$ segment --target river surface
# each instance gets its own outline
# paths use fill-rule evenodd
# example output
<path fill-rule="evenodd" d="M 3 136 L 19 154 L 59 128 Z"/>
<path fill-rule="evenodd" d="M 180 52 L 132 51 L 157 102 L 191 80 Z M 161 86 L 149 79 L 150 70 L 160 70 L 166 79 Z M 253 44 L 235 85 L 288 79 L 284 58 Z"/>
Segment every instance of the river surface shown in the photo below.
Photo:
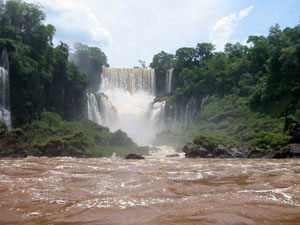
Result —
<path fill-rule="evenodd" d="M 4 159 L 0 160 L 0 224 L 27 225 L 46 224 L 65 225 L 69 224 L 108 225 L 125 225 L 130 224 L 163 225 L 234 224 L 253 224 L 262 225 L 267 224 L 278 225 L 282 224 L 293 225 L 300 225 L 300 160 L 242 160 L 166 158 L 165 155 L 173 151 L 164 149 L 141 161 L 127 161 L 116 158 L 86 159 L 64 158 L 44 158 Z"/>

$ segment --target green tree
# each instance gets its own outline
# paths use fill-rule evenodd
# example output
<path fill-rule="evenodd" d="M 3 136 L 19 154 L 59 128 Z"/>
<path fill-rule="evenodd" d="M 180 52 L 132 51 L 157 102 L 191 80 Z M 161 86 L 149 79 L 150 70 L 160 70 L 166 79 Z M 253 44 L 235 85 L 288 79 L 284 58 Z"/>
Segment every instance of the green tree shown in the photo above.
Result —
<path fill-rule="evenodd" d="M 168 70 L 172 68 L 173 68 L 174 55 L 166 53 L 167 52 L 161 51 L 161 52 L 155 55 L 154 55 L 152 63 L 149 66 L 155 70 L 156 80 L 156 88 L 157 94 L 162 94 L 166 92 L 166 75 Z"/>
<path fill-rule="evenodd" d="M 176 51 L 176 56 L 175 54 L 176 62 L 176 67 L 183 68 L 192 68 L 192 67 L 197 65 L 198 61 L 198 59 L 197 50 L 194 48 L 188 48 L 184 47 L 186 48 L 181 48 Z"/>
<path fill-rule="evenodd" d="M 94 91 L 98 91 L 101 79 L 100 76 L 102 69 L 103 66 L 108 67 L 107 59 L 106 55 L 102 52 L 100 48 L 94 47 L 90 47 L 81 43 L 75 43 L 74 46 L 75 51 L 73 55 L 71 55 L 71 60 L 80 70 L 82 72 L 86 73 L 88 77 L 89 84 L 89 88 L 93 90 Z"/>
<path fill-rule="evenodd" d="M 14 126 L 18 126 L 36 119 L 45 110 L 58 113 L 65 119 L 72 120 L 84 117 L 85 99 L 85 93 L 87 86 L 87 80 L 86 75 L 80 72 L 75 65 L 68 62 L 69 53 L 69 49 L 67 45 L 62 43 L 54 48 L 52 42 L 55 32 L 55 28 L 51 25 L 44 25 L 45 15 L 39 6 L 19 0 L 10 0 L 5 2 L 1 1 L 0 8 L 0 50 L 6 48 L 8 51 L 10 67 L 10 99 Z"/>

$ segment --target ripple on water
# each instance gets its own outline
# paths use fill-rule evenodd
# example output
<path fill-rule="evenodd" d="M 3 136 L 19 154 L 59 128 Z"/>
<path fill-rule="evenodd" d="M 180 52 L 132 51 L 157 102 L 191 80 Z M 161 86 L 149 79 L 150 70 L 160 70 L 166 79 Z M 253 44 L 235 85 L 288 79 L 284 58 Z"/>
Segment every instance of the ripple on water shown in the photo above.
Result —
<path fill-rule="evenodd" d="M 273 161 L 263 160 L 251 160 L 165 159 L 153 158 L 140 161 L 127 161 L 119 159 L 78 159 L 65 157 L 56 159 L 42 158 L 33 158 L 21 160 L 1 160 L 0 167 L 0 224 L 45 224 L 45 221 L 59 221 L 52 224 L 83 224 L 87 219 L 92 224 L 190 224 L 279 224 L 300 224 L 300 172 L 300 162 L 296 160 Z"/>

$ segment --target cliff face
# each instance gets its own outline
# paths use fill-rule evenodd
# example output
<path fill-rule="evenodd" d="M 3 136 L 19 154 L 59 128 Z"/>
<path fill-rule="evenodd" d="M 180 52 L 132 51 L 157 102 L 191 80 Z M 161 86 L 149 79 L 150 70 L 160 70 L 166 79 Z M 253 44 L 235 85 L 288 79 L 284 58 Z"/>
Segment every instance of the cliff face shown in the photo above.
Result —
<path fill-rule="evenodd" d="M 163 103 L 165 104 L 160 104 L 161 110 L 163 113 L 161 121 L 164 123 L 165 129 L 173 129 L 188 125 L 194 122 L 197 118 L 197 116 L 205 102 L 209 99 L 209 96 L 199 95 L 193 95 L 190 99 L 186 100 L 184 100 L 176 99 L 170 96 L 165 96 L 156 98 L 155 102 L 158 103 Z"/>

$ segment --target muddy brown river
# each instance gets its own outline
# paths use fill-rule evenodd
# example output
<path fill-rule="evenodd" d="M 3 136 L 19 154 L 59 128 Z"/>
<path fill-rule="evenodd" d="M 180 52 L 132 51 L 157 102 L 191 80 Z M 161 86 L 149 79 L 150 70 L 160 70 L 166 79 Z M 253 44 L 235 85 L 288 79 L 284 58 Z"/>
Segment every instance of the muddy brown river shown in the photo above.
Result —
<path fill-rule="evenodd" d="M 160 152 L 145 160 L 139 161 L 127 161 L 116 158 L 88 159 L 64 158 L 44 158 L 4 159 L 0 160 L 0 224 L 27 225 L 43 224 L 64 225 L 70 224 L 107 225 L 163 225 L 234 224 L 245 224 L 300 225 L 300 160 L 242 160 L 166 158 Z"/>

